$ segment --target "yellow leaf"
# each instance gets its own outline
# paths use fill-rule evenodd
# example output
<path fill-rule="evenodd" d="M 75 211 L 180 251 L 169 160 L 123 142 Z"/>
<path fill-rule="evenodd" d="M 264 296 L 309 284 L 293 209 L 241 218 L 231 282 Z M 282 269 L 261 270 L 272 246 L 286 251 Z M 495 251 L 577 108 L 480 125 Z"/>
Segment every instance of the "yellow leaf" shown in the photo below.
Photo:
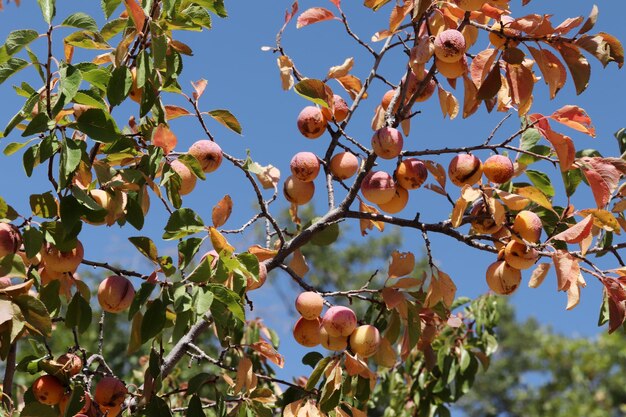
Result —
<path fill-rule="evenodd" d="M 300 399 L 290 403 L 283 407 L 283 417 L 297 417 L 299 409 L 300 409 L 303 401 L 304 400 Z"/>
<path fill-rule="evenodd" d="M 270 259 L 274 257 L 278 251 L 262 247 L 261 246 L 257 244 L 252 246 L 248 248 L 248 252 L 256 256 L 259 262 L 262 262 L 266 260 Z"/>
<path fill-rule="evenodd" d="M 289 57 L 285 56 L 280 56 L 277 60 L 277 64 L 279 68 L 280 72 L 281 81 L 283 90 L 287 90 L 291 89 L 294 85 L 294 79 L 292 74 L 293 64 Z"/>
<path fill-rule="evenodd" d="M 496 192 L 502 201 L 510 210 L 517 211 L 523 210 L 530 202 L 529 199 L 516 194 L 511 193 L 501 190 L 496 190 Z"/>
<path fill-rule="evenodd" d="M 541 263 L 536 267 L 532 273 L 531 277 L 528 284 L 529 288 L 536 288 L 540 286 L 544 280 L 548 273 L 551 267 L 551 263 Z"/>
<path fill-rule="evenodd" d="M 256 351 L 264 357 L 268 359 L 274 363 L 281 368 L 285 367 L 284 366 L 284 357 L 277 352 L 273 347 L 273 346 L 266 341 L 261 339 L 259 342 L 254 343 L 249 346 Z"/>
<path fill-rule="evenodd" d="M 592 215 L 594 225 L 605 230 L 610 232 L 614 232 L 619 235 L 621 232 L 621 228 L 617 220 L 613 214 L 606 210 L 598 209 L 588 209 L 582 210 L 579 213 L 584 216 Z"/>
<path fill-rule="evenodd" d="M 226 239 L 215 227 L 211 226 L 209 229 L 210 239 L 212 244 L 214 248 L 217 252 L 225 251 L 230 253 L 234 253 L 235 248 L 228 243 Z"/>
<path fill-rule="evenodd" d="M 354 63 L 354 58 L 350 57 L 345 60 L 344 63 L 338 66 L 334 66 L 330 68 L 327 77 L 328 79 L 335 78 L 339 78 L 347 75 L 353 67 Z"/>
<path fill-rule="evenodd" d="M 382 232 L 385 226 L 383 222 L 366 219 L 360 219 L 360 228 L 362 236 L 367 235 L 367 230 L 371 230 L 375 227 Z M 366 204 L 361 201 L 359 210 L 364 213 L 368 213 L 379 214 L 378 210 Z"/>
<path fill-rule="evenodd" d="M 545 208 L 554 212 L 552 205 L 543 192 L 536 188 L 531 186 L 524 187 L 518 188 L 514 191 L 520 196 L 525 197 L 537 204 Z"/>

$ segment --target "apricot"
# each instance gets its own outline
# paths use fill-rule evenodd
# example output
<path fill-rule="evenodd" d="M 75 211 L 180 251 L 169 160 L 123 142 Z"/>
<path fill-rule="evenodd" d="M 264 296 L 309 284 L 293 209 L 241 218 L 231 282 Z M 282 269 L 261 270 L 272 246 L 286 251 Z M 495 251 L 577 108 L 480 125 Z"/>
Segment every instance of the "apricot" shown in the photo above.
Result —
<path fill-rule="evenodd" d="M 375 354 L 380 344 L 380 335 L 378 329 L 371 325 L 361 325 L 352 332 L 350 336 L 350 346 L 352 351 L 362 357 L 367 358 Z"/>
<path fill-rule="evenodd" d="M 480 201 L 475 204 L 470 212 L 471 216 L 479 217 L 481 218 L 471 221 L 472 227 L 477 234 L 492 234 L 498 232 L 502 228 L 502 224 L 496 222 L 494 218 L 494 213 L 490 213 L 486 210 L 484 202 Z M 503 210 L 502 205 L 496 205 L 496 210 Z M 495 216 L 496 218 L 505 217 L 503 216 Z"/>
<path fill-rule="evenodd" d="M 117 275 L 112 275 L 103 280 L 98 287 L 98 302 L 104 311 L 112 313 L 118 313 L 123 311 L 130 307 L 135 295 L 135 291 L 133 285 L 127 278 Z"/>
<path fill-rule="evenodd" d="M 300 314 L 304 318 L 308 320 L 313 320 L 319 317 L 323 309 L 323 297 L 316 292 L 312 291 L 307 291 L 299 294 L 295 301 L 295 305 L 296 309 Z"/>
<path fill-rule="evenodd" d="M 83 365 L 82 359 L 78 355 L 70 353 L 67 353 L 62 355 L 57 358 L 56 362 L 63 365 L 63 370 L 71 376 L 73 376 L 81 372 Z"/>
<path fill-rule="evenodd" d="M 401 187 L 408 190 L 412 190 L 420 188 L 421 186 L 426 180 L 428 176 L 428 171 L 425 164 L 420 160 L 413 158 L 409 158 L 403 160 L 398 166 L 395 173 L 396 180 Z"/>
<path fill-rule="evenodd" d="M 507 157 L 503 155 L 493 155 L 487 158 L 483 164 L 483 172 L 489 181 L 499 184 L 503 184 L 511 180 L 514 174 L 514 167 L 512 161 Z"/>
<path fill-rule="evenodd" d="M 267 278 L 267 267 L 262 261 L 259 265 L 259 275 L 256 281 L 249 277 L 247 279 L 246 287 L 246 291 L 252 291 L 262 287 L 265 282 Z"/>
<path fill-rule="evenodd" d="M 501 16 L 501 22 L 496 22 L 491 26 L 491 30 L 489 33 L 489 40 L 496 49 L 504 49 L 508 47 L 516 47 L 520 42 L 510 38 L 512 37 L 521 36 L 521 32 L 517 30 L 507 27 L 514 19 L 509 16 Z"/>
<path fill-rule="evenodd" d="M 361 186 L 361 190 L 364 198 L 373 203 L 378 204 L 384 204 L 389 202 L 395 195 L 395 183 L 392 177 L 388 173 L 381 171 L 372 171 L 366 175 L 362 181 Z"/>
<path fill-rule="evenodd" d="M 3 277 L 1 278 L 0 279 L 0 289 L 3 289 L 12 286 L 12 281 L 10 277 Z"/>
<path fill-rule="evenodd" d="M 448 168 L 448 175 L 452 183 L 460 187 L 466 184 L 469 185 L 473 185 L 479 181 L 482 175 L 482 164 L 479 158 L 470 154 L 459 154 L 452 159 Z"/>
<path fill-rule="evenodd" d="M 358 159 L 355 155 L 350 152 L 343 152 L 333 156 L 330 161 L 330 170 L 333 175 L 339 179 L 344 180 L 349 178 L 355 175 L 359 168 L 359 163 Z"/>
<path fill-rule="evenodd" d="M 338 124 L 345 120 L 349 112 L 349 108 L 345 100 L 340 96 L 334 93 L 333 98 L 333 111 L 332 116 L 330 109 L 326 108 L 322 108 L 321 110 L 326 120 L 332 120 L 334 115 L 334 119 Z"/>
<path fill-rule="evenodd" d="M 461 59 L 465 53 L 466 47 L 465 39 L 462 33 L 454 29 L 448 29 L 441 32 L 435 37 L 434 44 L 434 54 L 441 61 L 450 63 L 455 62 Z"/>
<path fill-rule="evenodd" d="M 91 224 L 96 225 L 106 224 L 110 226 L 115 223 L 118 219 L 124 215 L 124 208 L 126 201 L 126 194 L 119 192 L 114 195 L 102 189 L 95 189 L 90 191 L 90 195 L 95 202 L 107 212 L 107 214 L 103 220 L 98 222 L 85 221 Z"/>
<path fill-rule="evenodd" d="M 336 337 L 341 336 L 346 337 L 351 335 L 357 325 L 357 321 L 355 313 L 350 308 L 339 306 L 334 306 L 327 310 L 322 319 L 322 325 L 330 336 Z"/>
<path fill-rule="evenodd" d="M 497 294 L 502 295 L 508 295 L 513 293 L 519 286 L 521 282 L 521 271 L 510 266 L 504 261 L 497 261 L 489 266 L 486 272 L 486 278 L 489 288 Z"/>
<path fill-rule="evenodd" d="M 395 95 L 396 90 L 392 89 L 392 90 L 387 91 L 383 96 L 381 103 L 382 108 L 386 111 L 388 108 L 394 95 Z M 394 103 L 393 113 L 397 112 L 398 109 L 400 104 L 400 100 L 399 99 Z"/>
<path fill-rule="evenodd" d="M 313 182 L 304 182 L 299 180 L 293 176 L 289 176 L 285 181 L 283 188 L 283 194 L 288 201 L 297 205 L 303 205 L 309 202 L 312 198 L 315 191 L 315 187 Z"/>
<path fill-rule="evenodd" d="M 293 176 L 299 180 L 305 182 L 313 181 L 319 173 L 320 169 L 320 163 L 316 155 L 311 152 L 299 152 L 291 159 L 290 168 Z"/>
<path fill-rule="evenodd" d="M 523 210 L 516 215 L 512 229 L 517 234 L 523 239 L 529 242 L 535 243 L 539 242 L 542 231 L 542 222 L 538 215 L 531 211 Z"/>
<path fill-rule="evenodd" d="M 187 153 L 197 158 L 204 173 L 210 173 L 218 169 L 222 162 L 223 156 L 222 149 L 216 142 L 209 140 L 199 140 L 192 144 Z"/>
<path fill-rule="evenodd" d="M 407 85 L 407 89 L 406 100 L 409 101 L 415 94 L 415 102 L 423 102 L 430 98 L 434 92 L 436 88 L 436 84 L 435 80 L 431 77 L 426 85 L 422 87 L 422 85 L 429 71 L 425 70 L 419 76 L 412 71 L 409 74 Z M 417 94 L 420 89 L 421 87 L 421 92 Z"/>
<path fill-rule="evenodd" d="M 406 206 L 408 202 L 409 195 L 407 190 L 400 186 L 396 186 L 394 195 L 390 201 L 384 204 L 377 205 L 384 211 L 388 213 L 393 214 L 397 213 L 403 210 Z"/>
<path fill-rule="evenodd" d="M 460 8 L 465 11 L 476 11 L 480 10 L 485 2 L 485 0 L 454 0 L 454 3 Z"/>
<path fill-rule="evenodd" d="M 107 376 L 98 381 L 95 387 L 94 399 L 101 409 L 109 410 L 119 406 L 123 403 L 128 392 L 126 387 L 123 382 L 116 378 L 111 376 Z"/>
<path fill-rule="evenodd" d="M 505 246 L 504 253 L 504 258 L 507 264 L 516 269 L 523 270 L 530 268 L 534 265 L 538 258 L 538 254 L 536 250 L 524 244 L 514 240 L 512 240 Z"/>
<path fill-rule="evenodd" d="M 429 36 L 422 36 L 418 41 L 416 45 L 411 49 L 410 54 L 410 60 L 416 64 L 424 64 L 428 62 L 432 57 L 434 53 L 434 47 L 433 38 Z"/>
<path fill-rule="evenodd" d="M 314 106 L 307 106 L 299 113 L 297 120 L 297 126 L 302 135 L 310 139 L 316 139 L 323 135 L 326 129 L 327 121 L 320 109 Z"/>
<path fill-rule="evenodd" d="M 401 153 L 403 145 L 403 136 L 396 128 L 384 127 L 377 130 L 372 137 L 371 144 L 374 152 L 380 157 L 384 159 L 392 159 L 396 157 Z"/>
<path fill-rule="evenodd" d="M 461 76 L 466 73 L 467 69 L 467 60 L 464 55 L 462 58 L 457 61 L 451 62 L 453 63 L 443 61 L 438 58 L 435 59 L 437 69 L 441 75 L 449 79 L 455 79 Z"/>
<path fill-rule="evenodd" d="M 185 164 L 178 160 L 173 160 L 170 165 L 172 169 L 179 175 L 181 179 L 181 183 L 179 191 L 180 195 L 186 195 L 192 192 L 196 185 L 197 179 L 195 175 Z"/>
<path fill-rule="evenodd" d="M 325 328 L 322 325 L 320 328 L 321 341 L 321 345 L 328 350 L 335 351 L 342 351 L 347 348 L 347 344 L 348 338 L 343 336 L 330 336 Z"/>
<path fill-rule="evenodd" d="M 296 342 L 305 347 L 313 347 L 319 345 L 321 341 L 320 326 L 320 319 L 317 318 L 310 320 L 300 317 L 293 328 L 293 335 Z"/>
<path fill-rule="evenodd" d="M 32 386 L 32 392 L 38 402 L 48 405 L 54 405 L 59 404 L 63 397 L 65 388 L 59 379 L 51 375 L 43 375 L 35 380 Z"/>
<path fill-rule="evenodd" d="M 18 228 L 11 224 L 7 223 L 0 223 L 0 258 L 8 255 L 17 253 L 22 243 L 22 239 L 20 234 Z"/>
<path fill-rule="evenodd" d="M 63 252 L 59 250 L 51 243 L 46 243 L 41 251 L 42 260 L 46 268 L 54 272 L 67 272 L 71 273 L 75 272 L 83 259 L 84 253 L 84 249 L 82 243 L 77 240 L 76 246 L 71 250 Z"/>

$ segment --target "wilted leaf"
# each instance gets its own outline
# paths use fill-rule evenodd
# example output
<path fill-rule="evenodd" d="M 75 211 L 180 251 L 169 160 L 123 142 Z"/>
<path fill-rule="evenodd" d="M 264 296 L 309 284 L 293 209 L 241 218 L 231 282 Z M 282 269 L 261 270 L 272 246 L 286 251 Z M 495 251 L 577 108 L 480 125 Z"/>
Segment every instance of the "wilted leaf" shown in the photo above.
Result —
<path fill-rule="evenodd" d="M 594 4 L 590 13 L 589 17 L 588 17 L 579 31 L 578 34 L 583 34 L 587 32 L 592 29 L 595 25 L 597 21 L 598 15 L 598 10 L 599 12 L 597 5 Z"/>
<path fill-rule="evenodd" d="M 413 253 L 409 252 L 400 252 L 396 250 L 391 255 L 391 260 L 388 271 L 388 278 L 396 278 L 408 275 L 412 272 L 415 266 L 415 257 Z"/>
<path fill-rule="evenodd" d="M 394 288 L 384 287 L 381 292 L 382 297 L 387 307 L 387 309 L 391 310 L 393 309 L 404 301 L 405 301 L 405 297 L 403 293 Z"/>
<path fill-rule="evenodd" d="M 281 368 L 285 367 L 284 366 L 284 357 L 275 350 L 271 344 L 264 340 L 260 340 L 259 342 L 254 343 L 249 346 L 256 351 L 264 357 L 268 359 L 274 363 Z"/>
<path fill-rule="evenodd" d="M 359 78 L 349 74 L 345 76 L 336 78 L 336 79 L 346 91 L 350 96 L 353 101 L 362 89 L 362 84 Z M 362 97 L 364 100 L 368 97 L 367 93 L 364 93 Z"/>
<path fill-rule="evenodd" d="M 534 86 L 534 77 L 530 69 L 523 65 L 513 65 L 506 63 L 506 75 L 510 90 L 510 95 L 513 103 L 518 105 L 520 115 L 525 115 L 528 108 L 528 104 L 532 98 L 532 93 Z"/>
<path fill-rule="evenodd" d="M 331 20 L 335 18 L 334 14 L 330 10 L 320 7 L 315 7 L 309 9 L 305 11 L 298 17 L 296 25 L 298 29 L 312 24 L 324 21 Z"/>
<path fill-rule="evenodd" d="M 408 15 L 413 9 L 414 5 L 412 1 L 408 1 L 401 4 L 397 4 L 392 10 L 389 21 L 390 21 L 389 32 L 395 32 L 396 30 Z"/>
<path fill-rule="evenodd" d="M 477 99 L 477 89 L 473 82 L 465 75 L 463 76 L 464 86 L 464 99 L 463 114 L 463 118 L 467 118 L 477 111 L 481 101 Z"/>
<path fill-rule="evenodd" d="M 549 116 L 550 118 L 571 128 L 594 137 L 596 136 L 595 128 L 593 126 L 590 118 L 582 108 L 572 105 L 566 105 Z"/>
<path fill-rule="evenodd" d="M 583 220 L 564 231 L 552 237 L 552 239 L 564 241 L 568 243 L 581 243 L 591 232 L 593 225 L 593 215 L 587 215 Z"/>
<path fill-rule="evenodd" d="M 177 138 L 175 134 L 170 130 L 168 126 L 164 124 L 160 124 L 155 130 L 153 135 L 152 144 L 163 149 L 164 154 L 167 155 L 172 151 L 173 151 L 177 144 Z"/>
<path fill-rule="evenodd" d="M 451 120 L 455 119 L 459 112 L 460 107 L 458 101 L 455 96 L 451 93 L 445 90 L 438 84 L 438 95 L 443 116 L 445 119 L 448 115 Z"/>
<path fill-rule="evenodd" d="M 280 170 L 272 165 L 267 166 L 262 168 L 261 172 L 256 173 L 256 175 L 264 189 L 276 188 L 280 180 Z"/>
<path fill-rule="evenodd" d="M 206 88 L 207 84 L 207 80 L 203 79 L 191 83 L 194 89 L 193 97 L 196 101 L 197 100 L 202 96 Z"/>
<path fill-rule="evenodd" d="M 470 68 L 470 75 L 472 80 L 477 88 L 481 88 L 483 81 L 491 71 L 494 61 L 498 54 L 499 49 L 487 49 L 478 53 L 471 63 Z M 497 66 L 499 67 L 499 63 Z"/>
<path fill-rule="evenodd" d="M 536 49 L 527 45 L 543 76 L 545 82 L 549 87 L 550 93 L 550 97 L 552 100 L 564 85 L 566 84 L 567 74 L 565 67 L 557 57 L 552 52 L 545 49 Z"/>
<path fill-rule="evenodd" d="M 551 263 L 541 263 L 533 270 L 528 286 L 531 288 L 538 288 L 543 282 L 549 271 L 551 267 Z"/>
<path fill-rule="evenodd" d="M 249 393 L 255 389 L 257 385 L 258 379 L 253 369 L 253 365 L 250 359 L 244 356 L 239 362 L 237 369 L 236 383 L 233 389 L 235 393 L 238 393 L 245 389 L 245 392 Z"/>
<path fill-rule="evenodd" d="M 279 68 L 280 72 L 281 82 L 283 90 L 288 90 L 292 88 L 294 84 L 294 78 L 292 74 L 293 63 L 288 56 L 279 56 L 277 59 L 277 64 Z"/>
<path fill-rule="evenodd" d="M 326 78 L 339 78 L 348 75 L 354 64 L 354 58 L 350 57 L 345 60 L 344 63 L 338 66 L 334 66 L 330 68 Z"/>
<path fill-rule="evenodd" d="M 431 308 L 441 301 L 448 309 L 452 305 L 456 291 L 456 286 L 449 275 L 438 269 L 436 278 L 433 274 L 424 304 L 425 307 Z"/>
<path fill-rule="evenodd" d="M 580 269 L 578 259 L 566 251 L 561 250 L 557 250 L 552 257 L 555 266 L 557 277 L 557 289 L 560 291 L 567 291 L 572 284 L 576 285 L 577 280 L 580 273 Z"/>
<path fill-rule="evenodd" d="M 366 219 L 360 219 L 360 228 L 362 236 L 367 235 L 367 230 L 371 230 L 375 227 L 382 232 L 385 226 L 383 221 L 377 221 Z M 366 204 L 361 201 L 360 202 L 359 210 L 364 213 L 368 213 L 379 214 L 377 209 Z"/>
<path fill-rule="evenodd" d="M 233 207 L 233 203 L 231 198 L 229 195 L 225 195 L 213 208 L 212 213 L 212 219 L 214 227 L 220 227 L 226 223 L 232 212 Z"/>
<path fill-rule="evenodd" d="M 289 264 L 289 266 L 298 276 L 303 277 L 307 274 L 309 270 L 309 266 L 307 265 L 306 260 L 303 255 L 301 251 L 298 249 L 293 252 L 292 259 Z"/>

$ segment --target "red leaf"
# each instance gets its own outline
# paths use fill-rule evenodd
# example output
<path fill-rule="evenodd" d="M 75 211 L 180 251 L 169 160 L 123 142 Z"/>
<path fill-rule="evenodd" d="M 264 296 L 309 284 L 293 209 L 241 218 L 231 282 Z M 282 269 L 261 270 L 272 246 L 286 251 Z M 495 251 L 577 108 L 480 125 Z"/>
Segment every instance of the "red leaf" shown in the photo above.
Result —
<path fill-rule="evenodd" d="M 340 11 L 341 9 L 341 0 L 330 0 L 332 4 L 333 3 Z"/>
<path fill-rule="evenodd" d="M 311 8 L 305 11 L 298 17 L 296 26 L 298 29 L 308 25 L 324 21 L 331 20 L 335 18 L 334 14 L 329 10 L 324 8 L 318 7 L 314 7 L 316 8 Z"/>
<path fill-rule="evenodd" d="M 473 82 L 479 89 L 483 81 L 489 73 L 495 59 L 498 53 L 498 49 L 487 49 L 478 53 L 471 63 L 470 68 L 470 74 Z"/>
<path fill-rule="evenodd" d="M 590 118 L 585 111 L 585 110 L 577 106 L 571 105 L 567 105 L 556 111 L 549 117 L 554 120 L 580 132 L 583 132 L 593 137 L 597 136 L 593 125 Z"/>
<path fill-rule="evenodd" d="M 177 143 L 177 138 L 175 134 L 164 124 L 160 124 L 155 130 L 152 140 L 152 145 L 162 148 L 165 155 L 169 154 L 175 147 Z"/>
<path fill-rule="evenodd" d="M 609 314 L 609 334 L 621 327 L 626 317 L 626 310 L 624 302 L 615 302 L 612 298 L 608 298 Z"/>
<path fill-rule="evenodd" d="M 561 35 L 565 35 L 573 29 L 578 26 L 583 22 L 584 18 L 581 16 L 574 18 L 568 18 L 560 24 L 555 28 L 554 33 Z"/>
<path fill-rule="evenodd" d="M 534 78 L 532 72 L 525 65 L 513 65 L 506 63 L 506 75 L 510 89 L 510 95 L 514 104 L 517 104 L 520 110 L 521 115 L 526 114 L 522 110 L 532 98 L 532 93 L 534 85 Z"/>
<path fill-rule="evenodd" d="M 591 72 L 590 65 L 586 58 L 581 53 L 578 47 L 570 43 L 559 43 L 556 47 L 562 56 L 568 67 L 572 76 L 576 88 L 577 94 L 581 94 L 586 89 L 588 85 Z"/>
<path fill-rule="evenodd" d="M 551 52 L 545 49 L 539 50 L 527 45 L 528 49 L 537 63 L 545 81 L 550 90 L 550 98 L 553 99 L 561 88 L 566 84 L 567 74 L 565 67 L 557 57 Z"/>
<path fill-rule="evenodd" d="M 552 23 L 550 21 L 550 15 L 544 15 L 532 14 L 516 19 L 508 25 L 510 28 L 522 31 L 528 34 L 536 37 L 545 36 L 554 33 L 555 29 L 552 27 Z"/>
<path fill-rule="evenodd" d="M 581 243 L 591 232 L 593 225 L 593 215 L 588 215 L 587 217 L 578 223 L 566 230 L 552 237 L 552 239 L 560 240 L 564 241 L 568 243 Z"/>
<path fill-rule="evenodd" d="M 598 208 L 604 208 L 609 202 L 612 194 L 617 188 L 622 172 L 608 159 L 597 157 L 584 157 L 579 160 L 581 163 L 583 172 L 591 188 Z"/>
<path fill-rule="evenodd" d="M 571 167 L 575 160 L 575 153 L 576 151 L 572 141 L 569 137 L 552 130 L 547 118 L 539 114 L 534 114 L 529 116 L 530 121 L 537 121 L 536 126 L 539 131 L 552 145 L 559 159 L 560 166 L 562 172 L 568 171 Z"/>
<path fill-rule="evenodd" d="M 285 12 L 285 16 L 283 29 L 291 20 L 296 14 L 298 11 L 298 2 L 297 0 L 292 4 L 291 11 L 287 9 Z"/>
<path fill-rule="evenodd" d="M 552 256 L 556 271 L 557 277 L 557 289 L 560 291 L 567 291 L 571 285 L 577 285 L 578 277 L 580 273 L 580 268 L 577 259 L 567 251 L 558 250 Z"/>

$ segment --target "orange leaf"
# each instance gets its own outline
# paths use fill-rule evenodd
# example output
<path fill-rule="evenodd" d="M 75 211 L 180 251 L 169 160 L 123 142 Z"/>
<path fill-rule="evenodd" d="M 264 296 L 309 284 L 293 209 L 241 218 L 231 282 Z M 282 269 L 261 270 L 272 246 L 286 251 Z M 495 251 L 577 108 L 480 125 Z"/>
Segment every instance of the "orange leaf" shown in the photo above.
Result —
<path fill-rule="evenodd" d="M 438 94 L 440 105 L 443 115 L 444 119 L 449 116 L 451 120 L 455 119 L 459 112 L 459 105 L 458 101 L 453 94 L 445 90 L 438 84 Z"/>
<path fill-rule="evenodd" d="M 477 110 L 481 102 L 477 98 L 477 89 L 473 82 L 465 75 L 463 76 L 464 86 L 464 97 L 463 114 L 463 118 L 467 118 L 477 111 Z"/>
<path fill-rule="evenodd" d="M 360 219 L 360 228 L 362 236 L 367 235 L 367 230 L 372 230 L 375 226 L 381 233 L 384 229 L 384 222 L 371 220 L 367 219 Z M 368 213 L 379 214 L 378 210 L 366 204 L 361 201 L 360 204 L 359 210 L 364 213 Z"/>
<path fill-rule="evenodd" d="M 209 229 L 210 239 L 214 248 L 218 252 L 225 251 L 230 253 L 234 253 L 235 248 L 229 244 L 225 238 L 215 227 L 211 226 Z"/>
<path fill-rule="evenodd" d="M 233 207 L 233 203 L 231 198 L 229 195 L 225 195 L 213 208 L 212 213 L 212 219 L 214 227 L 220 227 L 226 223 L 232 212 Z"/>
<path fill-rule="evenodd" d="M 506 75 L 510 90 L 510 94 L 513 104 L 517 104 L 519 107 L 520 116 L 526 113 L 524 110 L 527 104 L 532 97 L 532 93 L 534 86 L 534 77 L 530 69 L 523 65 L 513 65 L 506 63 Z"/>
<path fill-rule="evenodd" d="M 593 215 L 588 215 L 585 219 L 574 225 L 568 229 L 552 237 L 552 239 L 564 241 L 568 243 L 581 243 L 591 232 L 593 225 Z"/>
<path fill-rule="evenodd" d="M 473 81 L 477 88 L 481 87 L 482 83 L 490 72 L 494 62 L 498 54 L 498 49 L 487 49 L 478 53 L 471 63 L 470 68 L 470 74 Z"/>
<path fill-rule="evenodd" d="M 555 30 L 550 21 L 550 15 L 531 14 L 514 20 L 508 26 L 513 29 L 520 30 L 530 35 L 538 37 L 552 34 Z"/>
<path fill-rule="evenodd" d="M 261 246 L 257 244 L 252 246 L 248 248 L 248 252 L 256 256 L 259 262 L 263 262 L 264 261 L 272 258 L 276 255 L 278 251 L 262 247 Z"/>
<path fill-rule="evenodd" d="M 537 204 L 554 212 L 554 210 L 550 202 L 545 195 L 538 189 L 534 187 L 530 186 L 525 186 L 527 187 L 516 188 L 515 193 L 523 197 L 525 197 Z"/>
<path fill-rule="evenodd" d="M 550 118 L 556 121 L 572 128 L 580 132 L 585 133 L 593 137 L 597 136 L 590 118 L 582 108 L 572 105 L 567 105 L 551 114 Z"/>
<path fill-rule="evenodd" d="M 431 282 L 424 304 L 425 307 L 432 308 L 440 301 L 448 308 L 452 305 L 456 291 L 456 286 L 449 275 L 441 271 L 437 271 L 438 278 L 431 277 Z"/>
<path fill-rule="evenodd" d="M 412 272 L 415 266 L 415 257 L 413 253 L 409 252 L 400 252 L 396 250 L 391 255 L 392 258 L 389 266 L 388 273 L 388 278 L 396 278 L 408 275 Z"/>
<path fill-rule="evenodd" d="M 303 255 L 301 251 L 298 249 L 293 252 L 293 256 L 291 262 L 290 260 L 289 266 L 298 276 L 303 277 L 309 272 L 309 268 Z"/>
<path fill-rule="evenodd" d="M 138 33 L 142 33 L 144 26 L 146 18 L 145 12 L 140 5 L 136 0 L 124 0 L 125 5 Z"/>
<path fill-rule="evenodd" d="M 261 168 L 264 170 L 256 175 L 264 189 L 269 189 L 273 188 L 275 189 L 280 180 L 280 170 L 272 165 L 271 164 L 267 166 Z"/>
<path fill-rule="evenodd" d="M 381 294 L 384 301 L 387 307 L 390 311 L 403 302 L 405 298 L 404 294 L 396 289 L 387 287 L 382 289 Z"/>
<path fill-rule="evenodd" d="M 553 99 L 563 86 L 566 84 L 567 74 L 565 67 L 557 57 L 552 52 L 545 49 L 539 50 L 527 45 L 528 48 L 536 62 L 544 78 L 545 83 L 549 86 L 550 94 L 550 98 Z"/>
<path fill-rule="evenodd" d="M 346 76 L 335 78 L 348 93 L 353 100 L 354 100 L 361 90 L 362 86 L 360 79 L 352 75 L 346 75 Z M 367 98 L 367 92 L 362 96 L 363 100 Z"/>
<path fill-rule="evenodd" d="M 583 172 L 591 188 L 598 208 L 603 208 L 609 203 L 611 196 L 618 186 L 622 173 L 616 164 L 610 158 L 592 157 L 585 157 L 578 160 L 582 165 Z"/>
<path fill-rule="evenodd" d="M 557 277 L 557 289 L 560 291 L 567 291 L 572 284 L 576 285 L 577 280 L 580 273 L 580 268 L 577 259 L 567 251 L 557 250 L 552 256 L 556 271 Z"/>
<path fill-rule="evenodd" d="M 268 359 L 274 363 L 281 368 L 285 367 L 284 366 L 284 357 L 277 352 L 273 347 L 273 346 L 266 341 L 261 339 L 259 342 L 254 343 L 249 346 L 256 351 L 264 357 Z"/>
<path fill-rule="evenodd" d="M 182 116 L 191 115 L 189 111 L 182 107 L 174 105 L 166 105 L 164 106 L 165 110 L 165 116 L 166 120 L 172 120 Z"/>
<path fill-rule="evenodd" d="M 281 56 L 277 58 L 277 64 L 279 68 L 280 72 L 281 81 L 283 90 L 287 90 L 291 89 L 294 85 L 294 79 L 292 74 L 293 64 L 292 60 L 287 56 Z"/>
<path fill-rule="evenodd" d="M 536 288 L 540 286 L 544 280 L 548 273 L 551 267 L 551 263 L 541 263 L 536 267 L 532 273 L 531 277 L 528 284 L 529 288 Z"/>
<path fill-rule="evenodd" d="M 155 129 L 152 141 L 152 145 L 162 148 L 165 155 L 169 154 L 175 147 L 177 143 L 177 138 L 175 134 L 169 129 L 169 127 L 163 124 L 159 124 L 157 128 Z"/>
<path fill-rule="evenodd" d="M 428 170 L 435 178 L 437 182 L 438 182 L 442 189 L 445 189 L 446 183 L 446 171 L 444 167 L 439 163 L 433 161 L 427 160 L 423 161 Z"/>
<path fill-rule="evenodd" d="M 582 16 L 579 16 L 575 18 L 568 18 L 565 20 L 555 28 L 554 33 L 562 35 L 566 34 L 576 27 L 577 27 L 582 23 L 584 19 Z"/>
<path fill-rule="evenodd" d="M 401 5 L 396 5 L 393 9 L 390 18 L 390 26 L 389 28 L 390 32 L 395 32 L 398 27 L 406 17 L 412 10 L 415 4 L 411 1 L 407 1 Z"/>
<path fill-rule="evenodd" d="M 354 58 L 350 57 L 345 60 L 344 63 L 338 66 L 334 66 L 330 68 L 326 78 L 339 78 L 348 75 L 354 64 Z"/>
<path fill-rule="evenodd" d="M 591 70 L 590 65 L 586 58 L 582 54 L 576 45 L 564 42 L 557 44 L 556 48 L 560 53 L 567 65 L 573 78 L 577 93 L 580 94 L 587 88 L 589 82 Z"/>
<path fill-rule="evenodd" d="M 315 7 L 309 9 L 305 11 L 299 16 L 297 20 L 296 27 L 299 29 L 305 26 L 316 23 L 324 21 L 331 20 L 335 18 L 334 14 L 330 10 L 320 7 Z"/>
<path fill-rule="evenodd" d="M 566 172 L 571 168 L 572 164 L 575 160 L 575 149 L 572 141 L 569 137 L 554 131 L 552 129 L 547 118 L 540 114 L 533 114 L 529 116 L 529 120 L 536 123 L 536 127 L 539 131 L 552 145 L 559 159 L 560 168 L 562 172 Z"/>

